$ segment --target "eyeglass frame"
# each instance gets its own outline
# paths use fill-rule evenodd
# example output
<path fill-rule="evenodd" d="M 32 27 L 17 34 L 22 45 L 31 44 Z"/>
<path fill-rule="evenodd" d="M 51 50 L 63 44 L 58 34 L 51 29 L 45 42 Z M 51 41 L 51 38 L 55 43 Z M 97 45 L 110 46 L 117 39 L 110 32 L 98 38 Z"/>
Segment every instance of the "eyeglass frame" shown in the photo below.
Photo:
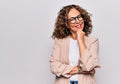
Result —
<path fill-rule="evenodd" d="M 72 17 L 66 20 L 70 23 L 73 24 L 78 23 L 75 21 L 79 20 L 80 22 L 83 21 L 84 21 L 82 15 L 80 13 L 78 16 L 74 17 Z M 74 22 L 73 23 L 70 21 L 74 20 Z M 78 20 L 76 20 L 76 19 L 77 19 Z"/>

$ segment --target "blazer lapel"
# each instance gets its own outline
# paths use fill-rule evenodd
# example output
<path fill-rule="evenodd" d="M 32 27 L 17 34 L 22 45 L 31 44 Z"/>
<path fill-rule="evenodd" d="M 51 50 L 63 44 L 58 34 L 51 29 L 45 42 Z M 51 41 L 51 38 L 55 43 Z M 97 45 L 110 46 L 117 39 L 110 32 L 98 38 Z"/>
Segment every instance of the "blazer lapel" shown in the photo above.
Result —
<path fill-rule="evenodd" d="M 85 44 L 88 49 L 90 48 L 90 43 L 89 36 L 85 36 L 84 41 L 85 39 Z"/>
<path fill-rule="evenodd" d="M 66 60 L 67 64 L 69 64 L 69 48 L 70 42 L 69 35 L 65 40 L 65 44 L 64 47 L 65 45 L 64 49 L 65 48 Z"/>
<path fill-rule="evenodd" d="M 64 55 L 62 59 L 61 59 L 63 62 L 63 59 L 66 64 L 70 64 L 69 61 L 69 51 L 70 41 L 69 37 L 70 39 L 70 37 L 69 36 L 67 37 L 62 41 L 64 41 L 63 44 L 62 50 Z M 89 50 L 90 46 L 90 43 L 88 39 L 90 38 L 87 36 L 86 35 L 84 39 L 85 41 L 86 46 Z"/>

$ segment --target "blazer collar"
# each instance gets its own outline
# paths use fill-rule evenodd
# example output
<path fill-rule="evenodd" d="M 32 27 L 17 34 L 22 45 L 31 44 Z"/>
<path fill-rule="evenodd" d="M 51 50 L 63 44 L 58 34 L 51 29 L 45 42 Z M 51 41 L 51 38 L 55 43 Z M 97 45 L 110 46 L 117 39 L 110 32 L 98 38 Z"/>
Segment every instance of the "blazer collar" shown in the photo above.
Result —
<path fill-rule="evenodd" d="M 69 45 L 70 45 L 70 36 L 69 36 L 66 39 L 64 48 L 66 48 L 65 52 L 67 56 L 66 60 L 67 59 L 66 62 L 69 64 Z M 85 44 L 86 44 L 86 46 L 88 49 L 90 48 L 90 41 L 89 41 L 89 36 L 85 36 L 84 40 L 85 40 Z M 65 47 L 66 46 L 66 47 Z"/>
<path fill-rule="evenodd" d="M 86 46 L 89 47 L 90 45 L 89 36 L 85 36 L 84 39 Z M 67 46 L 69 47 L 70 40 L 70 36 L 69 36 L 65 39 L 67 39 L 67 43 L 68 45 Z"/>

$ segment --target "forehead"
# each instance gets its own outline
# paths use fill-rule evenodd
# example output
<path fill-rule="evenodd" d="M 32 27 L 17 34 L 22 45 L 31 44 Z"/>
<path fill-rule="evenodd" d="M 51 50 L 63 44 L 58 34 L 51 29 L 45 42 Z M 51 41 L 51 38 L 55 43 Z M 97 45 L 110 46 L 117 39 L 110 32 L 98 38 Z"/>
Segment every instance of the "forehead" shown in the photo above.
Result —
<path fill-rule="evenodd" d="M 68 16 L 68 18 L 73 17 L 75 17 L 81 13 L 77 10 L 78 9 L 73 8 L 69 11 Z"/>

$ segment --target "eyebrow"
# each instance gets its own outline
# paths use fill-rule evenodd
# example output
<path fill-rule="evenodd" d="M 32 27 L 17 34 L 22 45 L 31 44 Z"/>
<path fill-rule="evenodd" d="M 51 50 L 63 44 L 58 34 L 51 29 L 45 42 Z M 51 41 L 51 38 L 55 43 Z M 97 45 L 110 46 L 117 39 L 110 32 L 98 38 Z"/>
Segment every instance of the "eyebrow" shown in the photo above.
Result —
<path fill-rule="evenodd" d="M 71 17 L 68 19 L 78 17 L 80 15 L 82 14 L 80 14 L 74 17 Z"/>

